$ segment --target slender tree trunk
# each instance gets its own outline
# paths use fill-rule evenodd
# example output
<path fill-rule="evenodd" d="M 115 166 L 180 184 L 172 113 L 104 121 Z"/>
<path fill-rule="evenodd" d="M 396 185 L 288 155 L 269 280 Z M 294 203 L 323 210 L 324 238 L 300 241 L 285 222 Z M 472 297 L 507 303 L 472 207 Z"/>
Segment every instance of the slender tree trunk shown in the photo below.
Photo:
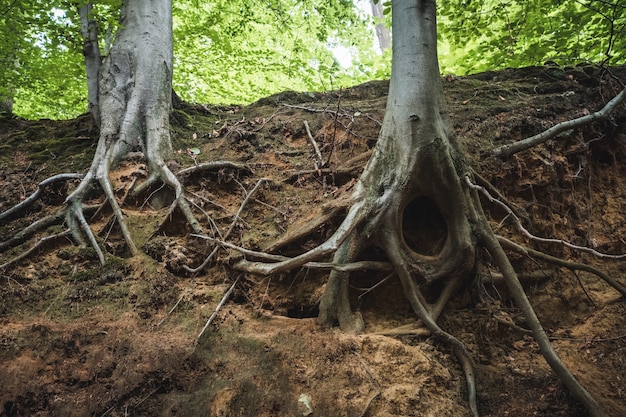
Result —
<path fill-rule="evenodd" d="M 98 101 L 99 99 L 99 71 L 101 63 L 101 56 L 98 41 L 98 31 L 97 24 L 91 15 L 93 8 L 93 3 L 87 3 L 79 8 L 79 13 L 81 21 L 81 32 L 83 39 L 83 54 L 85 59 L 86 73 L 88 92 L 88 110 L 92 115 L 98 127 L 100 123 L 100 114 Z"/>
<path fill-rule="evenodd" d="M 8 96 L 1 96 L 0 94 L 0 116 L 12 116 L 13 114 L 13 99 L 12 95 Z M 11 93 L 11 91 L 8 92 Z"/>
<path fill-rule="evenodd" d="M 382 0 L 375 2 L 374 0 L 370 0 L 372 14 L 376 23 L 375 30 L 376 32 L 380 50 L 383 52 L 391 47 L 391 37 L 389 31 L 383 22 L 384 17 L 383 12 L 383 4 Z"/>

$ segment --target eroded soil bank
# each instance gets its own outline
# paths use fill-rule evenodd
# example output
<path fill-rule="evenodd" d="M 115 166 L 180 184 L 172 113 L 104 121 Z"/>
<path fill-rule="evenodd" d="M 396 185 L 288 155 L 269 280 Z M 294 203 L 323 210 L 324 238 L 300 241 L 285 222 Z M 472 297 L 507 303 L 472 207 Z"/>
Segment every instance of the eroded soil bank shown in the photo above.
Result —
<path fill-rule="evenodd" d="M 234 272 L 227 266 L 241 255 L 226 250 L 200 274 L 188 274 L 182 265 L 198 266 L 210 249 L 205 241 L 188 237 L 185 223 L 175 215 L 168 217 L 167 204 L 156 189 L 147 201 L 129 202 L 124 208 L 132 233 L 145 255 L 130 259 L 107 210 L 90 220 L 110 258 L 102 267 L 92 250 L 76 248 L 64 237 L 48 241 L 28 257 L 0 270 L 0 416 L 295 416 L 299 415 L 330 416 L 468 416 L 463 377 L 452 353 L 429 337 L 410 334 L 416 320 L 395 279 L 382 273 L 358 273 L 352 279 L 353 303 L 365 316 L 365 335 L 352 336 L 320 329 L 314 321 L 326 274 L 308 269 L 266 278 Z M 171 166 L 178 170 L 206 161 L 225 160 L 245 164 L 249 170 L 227 168 L 185 176 L 189 199 L 206 228 L 224 233 L 235 220 L 229 241 L 254 250 L 270 250 L 331 210 L 334 203 L 348 196 L 376 140 L 386 103 L 387 82 L 376 82 L 329 93 L 281 93 L 246 107 L 220 107 L 182 104 L 172 116 L 176 154 Z M 499 189 L 505 199 L 524 215 L 524 226 L 536 235 L 561 239 L 609 253 L 626 253 L 626 111 L 623 104 L 611 119 L 576 130 L 503 161 L 487 155 L 495 146 L 533 135 L 557 123 L 598 110 L 618 92 L 617 85 L 592 66 L 567 69 L 540 67 L 445 79 L 445 89 L 456 130 L 477 173 Z M 478 401 L 484 416 L 584 416 L 546 365 L 531 337 L 523 331 L 524 322 L 487 258 L 483 260 L 482 280 L 468 283 L 443 314 L 441 326 L 467 344 L 477 364 Z M 592 275 L 546 265 L 527 257 L 513 256 L 514 263 L 559 355 L 612 416 L 626 415 L 626 303 L 616 292 Z M 88 166 L 98 137 L 87 116 L 66 122 L 0 119 L 0 212 L 34 193 L 40 181 L 59 172 L 83 172 Z M 499 207 L 483 202 L 499 234 L 557 256 L 594 265 L 625 283 L 625 261 L 602 260 L 552 244 L 539 244 L 521 235 Z M 59 211 L 73 181 L 46 188 L 40 201 L 21 216 L 0 224 L 0 239 L 5 240 L 34 221 Z M 344 215 L 341 211 L 306 236 L 279 250 L 282 255 L 300 253 L 327 238 Z M 126 159 L 113 176 L 121 200 L 133 178 L 143 176 L 142 160 Z M 63 226 L 52 226 L 43 234 L 1 254 L 0 265 L 10 261 L 45 236 L 61 232 Z M 228 289 L 238 277 L 238 285 L 197 344 L 196 338 Z M 306 121 L 328 167 L 315 170 L 315 155 L 304 122 Z M 260 178 L 271 178 L 253 194 L 237 219 L 234 214 Z M 626 81 L 626 71 L 617 68 L 614 73 Z M 101 200 L 94 192 L 93 205 Z"/>

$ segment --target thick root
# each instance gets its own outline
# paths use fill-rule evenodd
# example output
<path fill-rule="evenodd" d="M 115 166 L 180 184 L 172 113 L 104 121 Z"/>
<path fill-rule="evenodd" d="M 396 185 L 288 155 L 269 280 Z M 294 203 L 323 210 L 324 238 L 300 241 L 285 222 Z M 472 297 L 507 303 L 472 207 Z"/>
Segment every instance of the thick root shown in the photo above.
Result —
<path fill-rule="evenodd" d="M 359 312 L 354 313 L 351 308 L 349 297 L 349 272 L 333 270 L 330 274 L 322 297 L 320 303 L 318 320 L 325 327 L 329 328 L 333 326 L 338 322 L 341 329 L 347 333 L 358 334 L 363 332 L 364 326 L 363 320 Z M 358 255 L 362 246 L 360 236 L 356 235 L 348 238 L 343 242 L 335 253 L 332 263 L 339 264 L 344 264 L 352 262 Z"/>
<path fill-rule="evenodd" d="M 560 359 L 552 347 L 550 341 L 525 293 L 509 260 L 493 232 L 486 221 L 481 231 L 482 242 L 495 261 L 505 279 L 510 292 L 519 307 L 522 311 L 542 354 L 550 366 L 575 398 L 583 404 L 591 417 L 608 417 L 593 397 L 576 379 Z"/>
<path fill-rule="evenodd" d="M 394 266 L 401 283 L 404 293 L 417 316 L 436 338 L 452 348 L 463 369 L 465 375 L 468 393 L 468 400 L 471 411 L 474 417 L 479 416 L 476 400 L 476 393 L 474 371 L 474 364 L 464 344 L 459 340 L 450 334 L 440 328 L 427 308 L 424 300 L 412 277 L 406 260 L 406 256 L 402 255 L 405 250 L 398 240 L 392 235 L 387 235 L 385 242 L 386 252 Z"/>

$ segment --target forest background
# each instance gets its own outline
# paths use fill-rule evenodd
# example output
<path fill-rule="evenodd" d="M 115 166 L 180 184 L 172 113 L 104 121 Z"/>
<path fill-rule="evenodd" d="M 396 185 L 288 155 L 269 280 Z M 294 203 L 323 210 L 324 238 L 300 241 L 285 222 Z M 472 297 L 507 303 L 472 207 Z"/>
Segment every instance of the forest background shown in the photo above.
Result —
<path fill-rule="evenodd" d="M 374 2 L 342 0 L 324 1 L 320 0 L 214 1 L 183 0 L 174 2 L 174 89 L 184 101 L 218 104 L 244 104 L 284 90 L 307 91 L 328 91 L 376 79 L 388 79 L 390 72 L 390 50 L 375 39 L 374 24 L 390 25 L 389 6 L 383 3 L 377 5 L 380 18 L 373 18 L 371 12 Z M 626 7 L 618 1 L 581 0 L 561 1 L 470 1 L 452 0 L 439 4 L 439 57 L 442 73 L 461 75 L 489 70 L 543 64 L 550 61 L 562 66 L 585 62 L 619 64 L 626 61 Z M 0 97 L 13 100 L 13 112 L 21 117 L 63 119 L 75 117 L 87 110 L 87 95 L 79 8 L 85 4 L 69 1 L 1 0 L 0 8 Z M 95 1 L 90 16 L 96 21 L 104 57 L 110 47 L 117 27 L 121 2 L 117 0 Z"/>

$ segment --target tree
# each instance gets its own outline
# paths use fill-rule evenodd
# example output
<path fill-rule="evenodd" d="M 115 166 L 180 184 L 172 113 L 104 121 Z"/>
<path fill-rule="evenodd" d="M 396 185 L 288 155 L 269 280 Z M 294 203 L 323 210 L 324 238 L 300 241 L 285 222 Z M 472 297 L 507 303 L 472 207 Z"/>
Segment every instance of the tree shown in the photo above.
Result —
<path fill-rule="evenodd" d="M 350 265 L 361 268 L 359 256 L 365 248 L 376 247 L 382 251 L 402 284 L 403 290 L 415 313 L 432 334 L 452 347 L 465 371 L 472 413 L 478 416 L 473 377 L 472 362 L 466 349 L 460 341 L 440 328 L 436 321 L 449 297 L 462 281 L 471 279 L 478 252 L 485 250 L 503 274 L 513 298 L 521 309 L 545 359 L 577 400 L 583 403 L 591 416 L 605 416 L 599 405 L 563 364 L 553 349 L 536 315 L 498 238 L 494 233 L 482 209 L 475 178 L 454 135 L 445 107 L 437 55 L 436 5 L 434 0 L 393 0 L 392 5 L 393 59 L 389 94 L 385 117 L 378 141 L 371 157 L 355 188 L 347 216 L 332 236 L 321 245 L 299 256 L 272 263 L 242 260 L 235 267 L 249 272 L 269 274 L 288 270 L 334 252 L 330 275 L 320 303 L 319 321 L 326 326 L 339 325 L 344 331 L 359 332 L 364 328 L 361 317 L 351 309 L 348 291 Z M 438 280 L 446 283 L 436 302 L 428 304 L 424 289 Z"/>
<path fill-rule="evenodd" d="M 152 1 L 148 0 L 130 0 L 123 3 L 120 22 L 121 26 L 114 43 L 100 70 L 99 96 L 100 136 L 92 165 L 78 187 L 67 198 L 68 208 L 66 220 L 77 242 L 89 241 L 104 264 L 104 256 L 83 214 L 82 204 L 95 180 L 100 184 L 113 211 L 130 252 L 133 256 L 137 251 L 114 193 L 109 174 L 112 165 L 116 163 L 131 150 L 143 151 L 150 175 L 134 192 L 141 193 L 160 181 L 174 189 L 174 205 L 184 213 L 194 231 L 201 232 L 201 227 L 191 212 L 183 194 L 182 186 L 167 165 L 165 158 L 172 152 L 169 128 L 169 116 L 171 108 L 173 61 L 171 1 L 167 0 Z"/>
<path fill-rule="evenodd" d="M 379 46 L 380 50 L 383 52 L 391 47 L 391 37 L 389 32 L 387 28 L 382 20 L 384 16 L 383 11 L 383 7 L 382 2 L 378 1 L 370 0 L 370 3 L 373 17 L 376 19 L 376 24 L 375 28 Z"/>

